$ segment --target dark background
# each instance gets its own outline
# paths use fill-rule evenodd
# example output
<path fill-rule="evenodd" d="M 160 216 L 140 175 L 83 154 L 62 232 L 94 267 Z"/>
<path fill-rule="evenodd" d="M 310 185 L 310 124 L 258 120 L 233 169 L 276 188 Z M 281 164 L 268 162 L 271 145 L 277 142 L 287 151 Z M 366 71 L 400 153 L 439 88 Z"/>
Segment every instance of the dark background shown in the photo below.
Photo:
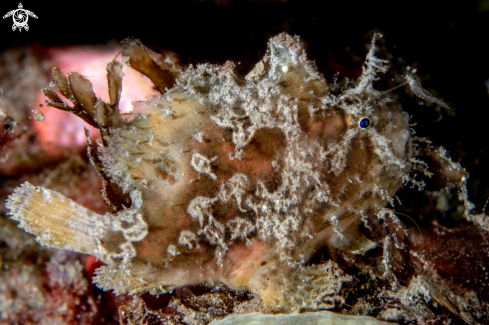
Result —
<path fill-rule="evenodd" d="M 129 36 L 140 38 L 144 44 L 171 50 L 179 54 L 184 63 L 222 63 L 229 59 L 238 63 L 244 74 L 263 56 L 268 38 L 283 31 L 300 36 L 311 59 L 315 60 L 320 71 L 330 82 L 334 73 L 340 70 L 340 76 L 358 77 L 372 29 L 384 33 L 385 45 L 399 66 L 416 65 L 424 87 L 456 108 L 455 114 L 448 115 L 442 111 L 443 119 L 436 123 L 439 113 L 435 106 L 419 106 L 407 101 L 404 108 L 415 117 L 417 135 L 429 137 L 435 144 L 445 146 L 455 161 L 461 162 L 471 175 L 469 182 L 470 194 L 480 210 L 489 194 L 489 145 L 488 141 L 489 119 L 489 95 L 484 82 L 489 79 L 489 0 L 469 1 L 360 1 L 238 1 L 228 0 L 200 1 L 154 1 L 107 2 L 89 1 L 22 1 L 24 8 L 34 12 L 39 18 L 29 18 L 30 31 L 12 32 L 12 18 L 0 20 L 0 51 L 15 46 L 34 44 L 43 46 L 104 43 L 110 40 L 121 40 Z M 19 0 L 3 0 L 0 5 L 1 16 L 17 7 Z"/>

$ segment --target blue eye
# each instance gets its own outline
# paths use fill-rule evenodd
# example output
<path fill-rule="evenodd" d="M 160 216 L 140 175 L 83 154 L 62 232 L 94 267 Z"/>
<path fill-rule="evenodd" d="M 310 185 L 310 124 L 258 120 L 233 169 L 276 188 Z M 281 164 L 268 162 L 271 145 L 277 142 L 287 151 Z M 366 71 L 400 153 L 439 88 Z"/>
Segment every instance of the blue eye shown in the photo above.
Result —
<path fill-rule="evenodd" d="M 365 117 L 360 120 L 358 124 L 360 128 L 366 128 L 370 126 L 370 121 L 369 119 Z"/>

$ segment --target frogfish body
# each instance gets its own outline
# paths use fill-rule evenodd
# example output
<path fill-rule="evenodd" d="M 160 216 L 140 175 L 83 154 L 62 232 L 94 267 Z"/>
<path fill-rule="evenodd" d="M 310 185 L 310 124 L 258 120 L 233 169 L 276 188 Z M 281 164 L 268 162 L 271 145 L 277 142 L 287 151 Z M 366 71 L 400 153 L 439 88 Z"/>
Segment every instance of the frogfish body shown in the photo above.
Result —
<path fill-rule="evenodd" d="M 13 218 L 20 221 L 20 227 L 36 235 L 43 245 L 95 255 L 108 265 L 99 268 L 94 281 L 102 288 L 121 293 L 151 292 L 157 295 L 182 285 L 221 282 L 235 289 L 247 289 L 259 295 L 267 305 L 274 305 L 289 271 L 302 266 L 335 233 L 341 233 L 342 225 L 356 219 L 377 214 L 390 202 L 411 168 L 412 150 L 408 116 L 398 104 L 371 86 L 376 73 L 387 69 L 386 61 L 374 57 L 375 37 L 360 79 L 346 87 L 329 84 L 307 57 L 297 37 L 281 34 L 269 40 L 267 55 L 244 78 L 236 74 L 234 64 L 190 66 L 185 72 L 163 68 L 153 61 L 139 41 L 130 40 L 123 42 L 122 58 L 125 63 L 147 75 L 162 94 L 134 104 L 134 111 L 129 114 L 118 114 L 123 64 L 113 60 L 108 67 L 110 104 L 97 99 L 88 80 L 73 72 L 64 77 L 59 70 L 54 70 L 54 78 L 61 94 L 74 104 L 68 108 L 52 88 L 44 89 L 50 105 L 72 112 L 101 130 L 104 143 L 94 147 L 89 140 L 89 152 L 93 164 L 104 180 L 104 197 L 111 211 L 101 216 L 51 190 L 25 183 L 10 196 L 7 205 Z"/>

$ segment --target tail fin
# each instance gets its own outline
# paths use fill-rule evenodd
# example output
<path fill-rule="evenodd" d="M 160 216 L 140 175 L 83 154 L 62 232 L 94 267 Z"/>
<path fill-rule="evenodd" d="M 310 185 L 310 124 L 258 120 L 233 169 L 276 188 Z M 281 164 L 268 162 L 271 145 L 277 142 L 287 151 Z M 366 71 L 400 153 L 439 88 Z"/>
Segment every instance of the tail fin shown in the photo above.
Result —
<path fill-rule="evenodd" d="M 97 244 L 93 235 L 96 231 L 97 225 L 97 221 L 101 220 L 101 216 L 87 209 L 70 199 L 54 191 L 49 190 L 42 187 L 36 187 L 26 181 L 11 194 L 6 202 L 6 206 L 10 211 L 11 218 L 20 222 L 19 227 L 37 236 L 36 240 L 41 244 L 50 247 L 80 252 L 97 256 L 98 254 Z"/>

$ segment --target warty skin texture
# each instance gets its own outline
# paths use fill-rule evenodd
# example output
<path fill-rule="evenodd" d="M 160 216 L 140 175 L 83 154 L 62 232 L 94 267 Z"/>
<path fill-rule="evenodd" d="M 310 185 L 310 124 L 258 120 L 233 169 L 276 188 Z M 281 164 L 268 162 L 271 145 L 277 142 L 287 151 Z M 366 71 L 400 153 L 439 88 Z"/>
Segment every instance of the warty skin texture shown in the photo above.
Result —
<path fill-rule="evenodd" d="M 412 152 L 408 116 L 397 103 L 371 86 L 377 72 L 387 70 L 387 62 L 374 57 L 375 36 L 361 78 L 343 89 L 336 85 L 329 85 L 306 55 L 297 37 L 281 34 L 270 40 L 267 54 L 245 78 L 236 75 L 233 64 L 191 66 L 184 72 L 160 68 L 153 62 L 139 41 L 127 40 L 122 55 L 123 62 L 148 75 L 162 94 L 134 104 L 134 113 L 120 115 L 117 110 L 121 87 L 122 65 L 115 60 L 108 65 L 110 104 L 97 99 L 88 80 L 80 75 L 70 73 L 67 79 L 57 70 L 54 77 L 62 95 L 74 103 L 69 108 L 51 88 L 44 90 L 50 105 L 72 112 L 100 129 L 103 136 L 103 146 L 88 145 L 92 163 L 105 181 L 104 198 L 113 212 L 99 216 L 55 192 L 26 183 L 9 198 L 7 205 L 13 218 L 20 221 L 20 227 L 38 236 L 43 245 L 93 254 L 108 264 L 99 269 L 94 280 L 101 288 L 121 293 L 151 292 L 156 295 L 181 285 L 222 282 L 234 289 L 247 289 L 259 295 L 267 306 L 285 305 L 286 286 L 293 285 L 290 279 L 315 252 L 326 244 L 334 231 L 338 233 L 355 220 L 379 213 L 392 199 L 411 169 Z M 363 129 L 358 123 L 366 117 L 371 125 Z"/>

